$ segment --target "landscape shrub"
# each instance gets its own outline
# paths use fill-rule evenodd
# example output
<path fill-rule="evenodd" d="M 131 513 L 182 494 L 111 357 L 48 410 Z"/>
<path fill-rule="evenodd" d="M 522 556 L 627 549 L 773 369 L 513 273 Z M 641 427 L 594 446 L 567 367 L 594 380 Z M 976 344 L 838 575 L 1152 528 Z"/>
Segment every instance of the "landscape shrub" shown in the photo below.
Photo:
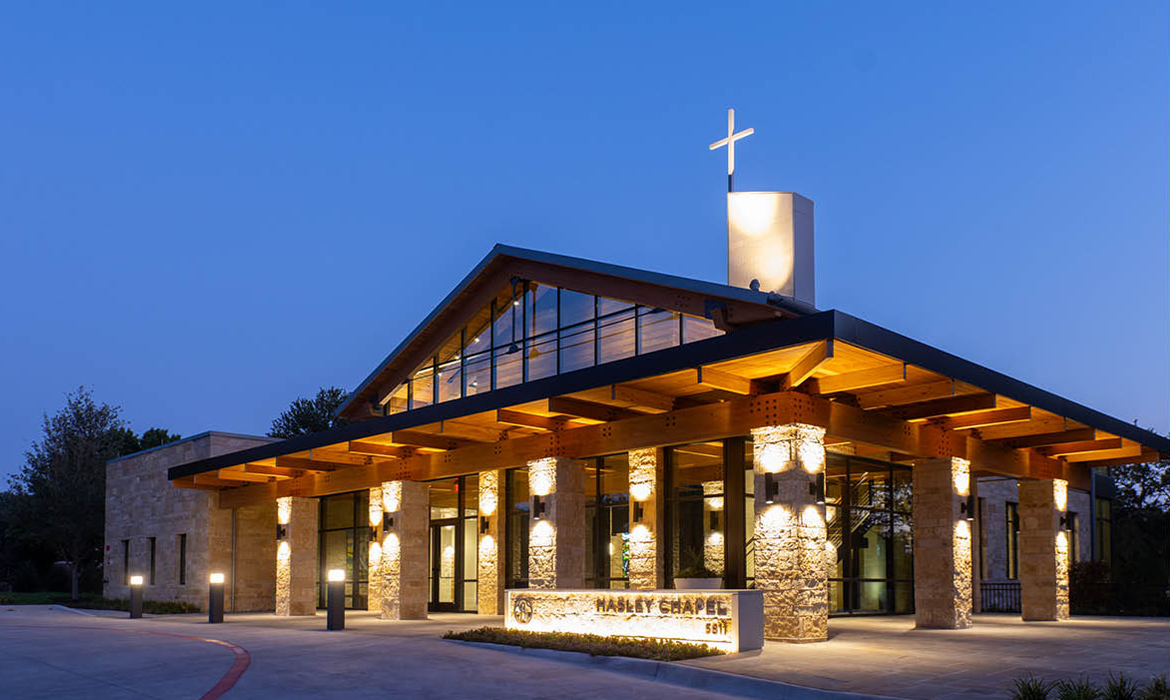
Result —
<path fill-rule="evenodd" d="M 717 655 L 726 653 L 707 645 L 691 644 L 672 641 L 639 639 L 626 637 L 606 637 L 598 635 L 551 632 L 531 632 L 489 627 L 484 627 L 464 632 L 449 631 L 443 635 L 444 639 L 511 645 L 526 648 L 537 648 L 588 653 L 595 656 L 620 656 L 667 661 L 672 661 Z"/>
<path fill-rule="evenodd" d="M 1170 700 L 1170 688 L 1165 675 L 1152 676 L 1144 686 L 1120 673 L 1114 677 L 1111 673 L 1104 688 L 1099 687 L 1088 679 L 1052 681 L 1036 678 L 1032 676 L 1014 679 L 1010 699 L 1015 700 L 1050 700 L 1050 695 L 1055 689 L 1056 693 L 1054 700 Z"/>

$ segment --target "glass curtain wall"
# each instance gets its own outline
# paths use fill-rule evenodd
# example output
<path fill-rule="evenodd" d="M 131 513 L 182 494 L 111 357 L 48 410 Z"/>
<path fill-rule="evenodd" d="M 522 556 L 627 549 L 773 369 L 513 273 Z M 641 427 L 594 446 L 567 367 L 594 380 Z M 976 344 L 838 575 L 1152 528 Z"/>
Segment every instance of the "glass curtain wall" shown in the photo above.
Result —
<path fill-rule="evenodd" d="M 438 352 L 417 368 L 405 382 L 394 390 L 385 410 L 391 414 L 597 365 L 724 334 L 707 319 L 526 281 L 502 289 L 489 304 L 477 311 L 469 324 L 444 342 Z"/>
<path fill-rule="evenodd" d="M 318 575 L 319 607 L 325 608 L 327 601 L 327 571 L 331 569 L 342 569 L 346 571 L 345 606 L 352 609 L 363 609 L 367 608 L 368 584 L 367 564 L 370 533 L 368 518 L 368 490 L 328 496 L 319 499 L 319 570 Z"/>
<path fill-rule="evenodd" d="M 678 577 L 724 577 L 726 557 L 725 546 L 726 519 L 724 496 L 724 451 L 722 442 L 717 441 L 667 448 L 667 572 L 670 579 Z"/>
<path fill-rule="evenodd" d="M 629 555 L 629 465 L 628 454 L 623 453 L 589 460 L 585 468 L 586 512 L 586 588 L 628 589 Z"/>
<path fill-rule="evenodd" d="M 826 466 L 826 512 L 828 541 L 836 549 L 835 564 L 830 573 L 830 611 L 837 614 L 878 613 L 907 613 L 913 611 L 913 550 L 911 508 L 911 469 L 905 466 L 829 453 Z"/>

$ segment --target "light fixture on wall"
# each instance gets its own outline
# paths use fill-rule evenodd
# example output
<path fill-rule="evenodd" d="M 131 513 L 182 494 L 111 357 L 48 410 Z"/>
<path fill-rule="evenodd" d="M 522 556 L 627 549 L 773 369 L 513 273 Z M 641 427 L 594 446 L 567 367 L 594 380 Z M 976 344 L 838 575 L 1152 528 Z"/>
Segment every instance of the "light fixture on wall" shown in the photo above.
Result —
<path fill-rule="evenodd" d="M 544 514 L 546 505 L 542 497 L 538 495 L 534 495 L 532 498 L 532 520 L 541 520 Z"/>
<path fill-rule="evenodd" d="M 384 512 L 383 515 L 383 531 L 388 532 L 394 528 L 395 524 L 395 519 L 390 513 Z"/>
<path fill-rule="evenodd" d="M 710 530 L 716 532 L 720 531 L 719 511 L 710 511 L 709 520 L 709 526 Z"/>
<path fill-rule="evenodd" d="M 1060 527 L 1065 530 L 1072 531 L 1075 529 L 1075 518 L 1070 514 L 1062 514 L 1060 518 Z"/>
<path fill-rule="evenodd" d="M 814 497 L 814 502 L 818 505 L 825 505 L 826 501 L 825 492 L 826 494 L 825 475 L 822 471 L 815 475 L 815 480 L 809 483 L 809 495 Z"/>
<path fill-rule="evenodd" d="M 778 492 L 778 486 L 774 474 L 771 472 L 765 472 L 764 477 L 764 500 L 766 504 L 772 504 L 775 502 Z"/>
<path fill-rule="evenodd" d="M 480 516 L 479 520 L 480 522 L 480 534 L 487 534 L 489 531 L 489 520 L 487 516 Z"/>
<path fill-rule="evenodd" d="M 644 518 L 644 504 L 640 501 L 634 501 L 633 519 L 635 523 L 642 523 Z"/>
<path fill-rule="evenodd" d="M 276 540 L 279 542 L 285 542 L 288 538 L 288 525 L 283 523 L 277 523 L 275 533 Z"/>
<path fill-rule="evenodd" d="M 964 516 L 967 521 L 974 521 L 975 519 L 976 498 L 974 493 L 969 493 L 965 501 L 960 504 L 960 511 Z"/>

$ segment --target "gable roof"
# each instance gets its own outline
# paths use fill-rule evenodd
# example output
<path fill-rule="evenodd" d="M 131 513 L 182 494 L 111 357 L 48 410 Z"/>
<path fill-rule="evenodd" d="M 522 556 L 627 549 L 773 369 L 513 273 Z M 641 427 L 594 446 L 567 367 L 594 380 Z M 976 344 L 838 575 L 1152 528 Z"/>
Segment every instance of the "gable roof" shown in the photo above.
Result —
<path fill-rule="evenodd" d="M 688 312 L 710 318 L 714 312 L 730 303 L 740 308 L 726 320 L 732 323 L 749 323 L 780 317 L 792 317 L 818 313 L 816 308 L 785 296 L 568 256 L 497 244 L 471 271 L 349 395 L 335 414 L 352 420 L 371 417 L 364 407 L 379 400 L 383 387 L 400 383 L 428 352 L 432 352 L 479 307 L 475 300 L 492 293 L 513 276 L 549 283 L 566 282 L 562 285 L 579 291 L 620 298 L 653 306 Z M 668 297 L 679 292 L 686 293 L 703 302 L 684 309 L 678 300 Z M 603 289 L 606 280 L 619 286 L 626 294 L 622 296 Z M 758 312 L 744 311 L 754 306 Z"/>

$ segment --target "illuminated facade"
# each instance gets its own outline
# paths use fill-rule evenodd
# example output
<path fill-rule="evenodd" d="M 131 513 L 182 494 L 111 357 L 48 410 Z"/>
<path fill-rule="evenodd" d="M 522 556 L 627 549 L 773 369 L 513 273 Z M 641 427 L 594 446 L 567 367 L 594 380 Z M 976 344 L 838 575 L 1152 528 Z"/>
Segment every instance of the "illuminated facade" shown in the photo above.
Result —
<path fill-rule="evenodd" d="M 202 581 L 212 567 L 226 570 L 228 591 L 252 590 L 280 615 L 308 614 L 322 602 L 324 570 L 345 569 L 348 604 L 393 619 L 419 618 L 433 611 L 506 613 L 506 590 L 667 590 L 712 577 L 724 588 L 759 590 L 766 638 L 796 642 L 824 640 L 833 614 L 907 613 L 923 626 L 965 628 L 981 605 L 981 574 L 996 567 L 1008 504 L 1017 506 L 1018 537 L 1011 552 L 1025 620 L 1067 617 L 1068 554 L 1085 545 L 1068 512 L 1073 503 L 1092 527 L 1090 468 L 1170 453 L 1166 439 L 839 312 L 821 311 L 786 295 L 499 246 L 353 391 L 341 413 L 350 423 L 330 431 L 279 442 L 259 441 L 203 455 L 164 449 L 150 467 L 181 494 L 222 526 L 214 549 L 228 554 L 200 560 Z M 129 514 L 109 519 L 108 594 L 119 595 L 122 574 L 143 567 L 138 540 L 152 525 Z M 122 513 L 136 494 L 127 463 L 111 462 L 110 508 Z M 995 490 L 1020 483 L 1014 503 Z M 732 260 L 738 275 L 750 275 L 751 261 Z"/>

